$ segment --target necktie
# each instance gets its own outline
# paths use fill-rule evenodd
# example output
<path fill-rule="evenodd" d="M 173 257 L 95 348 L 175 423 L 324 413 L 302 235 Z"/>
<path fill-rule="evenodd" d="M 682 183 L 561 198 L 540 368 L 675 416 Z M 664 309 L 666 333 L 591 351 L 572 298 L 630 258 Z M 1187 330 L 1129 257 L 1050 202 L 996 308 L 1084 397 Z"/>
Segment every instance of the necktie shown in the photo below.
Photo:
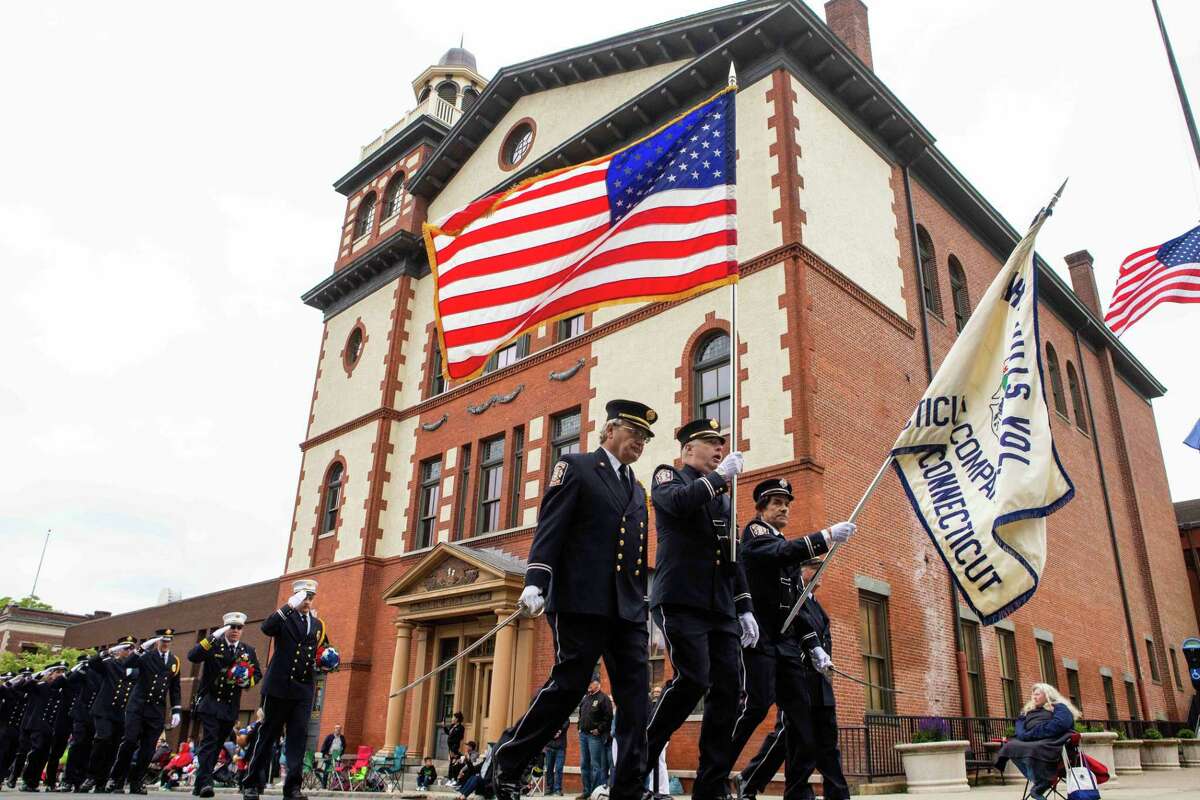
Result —
<path fill-rule="evenodd" d="M 627 496 L 632 496 L 633 489 L 632 488 L 632 482 L 629 467 L 626 465 L 621 465 L 621 473 L 622 481 L 625 487 Z"/>
<path fill-rule="evenodd" d="M 307 613 L 305 614 L 306 626 L 306 636 L 311 632 L 311 616 Z"/>
<path fill-rule="evenodd" d="M 163 661 L 164 665 L 168 664 L 169 653 L 163 653 Z"/>

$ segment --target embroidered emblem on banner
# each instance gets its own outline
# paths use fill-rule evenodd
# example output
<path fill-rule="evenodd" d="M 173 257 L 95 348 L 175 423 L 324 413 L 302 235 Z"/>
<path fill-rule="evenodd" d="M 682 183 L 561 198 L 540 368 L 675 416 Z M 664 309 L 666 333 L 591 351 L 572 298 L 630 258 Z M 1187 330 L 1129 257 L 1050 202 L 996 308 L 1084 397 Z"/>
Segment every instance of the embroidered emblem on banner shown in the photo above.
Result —
<path fill-rule="evenodd" d="M 656 472 L 654 480 L 655 485 L 658 485 L 672 482 L 674 479 L 674 475 L 673 471 L 667 468 L 663 468 Z"/>
<path fill-rule="evenodd" d="M 565 475 L 569 466 L 566 461 L 558 461 L 554 466 L 549 486 L 552 487 L 561 485 L 565 477 Z"/>

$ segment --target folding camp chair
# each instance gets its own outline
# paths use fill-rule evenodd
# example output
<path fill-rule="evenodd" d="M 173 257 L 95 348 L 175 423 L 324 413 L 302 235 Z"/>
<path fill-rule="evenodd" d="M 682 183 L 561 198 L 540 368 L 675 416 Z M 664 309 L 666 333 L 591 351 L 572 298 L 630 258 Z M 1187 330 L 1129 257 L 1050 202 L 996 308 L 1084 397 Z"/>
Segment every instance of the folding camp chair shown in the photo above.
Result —
<path fill-rule="evenodd" d="M 1059 760 L 1056 776 L 1044 795 L 1048 799 L 1054 796 L 1060 800 L 1067 800 L 1060 787 L 1065 777 L 1065 764 Z M 1066 746 L 1068 756 L 1073 762 L 1078 761 L 1082 758 L 1079 749 L 1079 744 L 1082 736 L 1077 732 L 1072 732 Z M 1027 777 L 1021 800 L 1029 800 L 1032 796 L 1032 785 Z"/>
<path fill-rule="evenodd" d="M 354 762 L 349 771 L 349 779 L 350 791 L 363 790 L 365 783 L 370 764 L 373 751 L 369 745 L 360 745 L 357 749 L 356 757 Z"/>

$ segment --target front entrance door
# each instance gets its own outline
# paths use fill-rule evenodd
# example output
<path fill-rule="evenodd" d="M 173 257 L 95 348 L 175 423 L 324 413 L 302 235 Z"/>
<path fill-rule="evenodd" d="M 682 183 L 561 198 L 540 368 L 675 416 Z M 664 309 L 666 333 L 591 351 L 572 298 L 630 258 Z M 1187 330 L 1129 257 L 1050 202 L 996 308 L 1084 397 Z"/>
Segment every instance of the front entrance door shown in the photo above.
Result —
<path fill-rule="evenodd" d="M 483 733 L 490 706 L 491 689 L 493 668 L 492 662 L 489 658 L 486 662 L 475 662 L 470 665 L 475 672 L 474 690 L 471 702 L 473 729 L 473 739 L 478 742 L 481 753 L 486 744 L 483 740 Z"/>

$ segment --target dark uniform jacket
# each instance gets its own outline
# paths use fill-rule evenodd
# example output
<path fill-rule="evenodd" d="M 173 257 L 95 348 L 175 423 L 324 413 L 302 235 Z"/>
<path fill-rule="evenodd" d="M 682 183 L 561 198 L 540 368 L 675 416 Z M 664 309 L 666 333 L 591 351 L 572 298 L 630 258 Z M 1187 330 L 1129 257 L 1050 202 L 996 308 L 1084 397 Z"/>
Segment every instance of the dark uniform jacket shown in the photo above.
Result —
<path fill-rule="evenodd" d="M 602 447 L 591 454 L 568 454 L 555 464 L 540 506 L 538 525 L 530 551 L 525 579 L 526 585 L 538 587 L 547 599 L 547 611 L 610 616 L 614 614 L 626 621 L 644 623 L 647 617 L 647 596 L 646 530 L 648 519 L 644 487 L 634 479 L 630 495 Z"/>
<path fill-rule="evenodd" d="M 56 735 L 61 736 L 69 735 L 74 717 L 73 712 L 79 697 L 83 692 L 86 684 L 86 669 L 73 672 L 69 671 L 59 682 L 63 685 L 61 709 L 58 713 Z"/>
<path fill-rule="evenodd" d="M 40 732 L 49 735 L 54 734 L 60 712 L 65 712 L 65 705 L 63 699 L 63 692 L 66 687 L 64 680 L 60 678 L 52 683 L 39 681 L 32 683 L 28 693 L 28 699 L 23 722 L 23 730 Z"/>
<path fill-rule="evenodd" d="M 810 654 L 812 649 L 819 646 L 832 658 L 832 641 L 829 618 L 815 597 L 809 596 L 797 617 L 806 617 L 809 630 L 802 638 L 806 654 Z M 817 671 L 813 665 L 811 655 L 807 655 L 805 661 L 810 689 L 810 700 L 813 705 L 835 706 L 835 698 L 831 678 Z"/>
<path fill-rule="evenodd" d="M 822 534 L 817 533 L 790 540 L 773 527 L 757 518 L 745 526 L 739 548 L 739 556 L 746 574 L 760 631 L 757 648 L 771 654 L 781 650 L 799 656 L 802 639 L 812 632 L 806 615 L 799 613 L 786 634 L 781 633 L 782 625 L 803 588 L 800 563 L 825 552 L 829 549 Z M 811 636 L 805 644 L 814 646 Z"/>
<path fill-rule="evenodd" d="M 85 666 L 82 670 L 73 673 L 68 677 L 73 680 L 79 680 L 79 689 L 70 708 L 70 715 L 73 720 L 84 723 L 91 722 L 91 710 L 103 680 L 101 676 L 100 670 Z"/>
<path fill-rule="evenodd" d="M 679 470 L 669 465 L 660 465 L 655 471 L 652 490 L 658 544 L 655 581 L 650 602 L 652 607 L 663 605 L 679 605 L 710 612 L 731 619 L 754 610 L 745 574 L 739 563 L 730 563 L 730 537 L 735 535 L 725 480 L 716 471 L 705 475 L 688 465 Z"/>
<path fill-rule="evenodd" d="M 13 687 L 6 686 L 0 687 L 0 726 L 10 728 L 14 730 L 20 730 L 26 704 L 28 692 L 32 685 L 30 680 Z"/>
<path fill-rule="evenodd" d="M 251 686 L 257 684 L 263 675 L 254 647 L 240 641 L 232 645 L 222 637 L 216 643 L 204 638 L 191 649 L 187 655 L 189 662 L 203 664 L 194 706 L 197 713 L 208 715 L 223 721 L 235 721 L 240 711 L 242 688 L 227 678 L 228 671 L 234 663 L 243 658 L 248 661 L 252 668 Z"/>
<path fill-rule="evenodd" d="M 97 654 L 87 659 L 88 669 L 96 672 L 100 679 L 91 710 L 92 715 L 117 721 L 124 721 L 125 711 L 135 680 L 133 676 L 127 673 L 126 665 L 130 663 L 135 656 L 130 656 L 124 662 L 111 656 L 101 656 Z"/>
<path fill-rule="evenodd" d="M 311 623 L 306 627 L 305 616 L 286 604 L 262 621 L 261 628 L 263 633 L 275 639 L 274 651 L 264 678 L 262 690 L 265 695 L 283 698 L 300 699 L 311 698 L 314 688 L 315 659 L 318 649 L 328 641 L 324 622 L 311 614 Z"/>
<path fill-rule="evenodd" d="M 126 661 L 127 673 L 136 680 L 127 707 L 127 715 L 138 715 L 147 720 L 163 720 L 164 703 L 169 699 L 171 713 L 178 713 L 181 709 L 180 661 L 174 653 L 163 654 L 155 648 L 147 652 L 136 653 Z"/>

